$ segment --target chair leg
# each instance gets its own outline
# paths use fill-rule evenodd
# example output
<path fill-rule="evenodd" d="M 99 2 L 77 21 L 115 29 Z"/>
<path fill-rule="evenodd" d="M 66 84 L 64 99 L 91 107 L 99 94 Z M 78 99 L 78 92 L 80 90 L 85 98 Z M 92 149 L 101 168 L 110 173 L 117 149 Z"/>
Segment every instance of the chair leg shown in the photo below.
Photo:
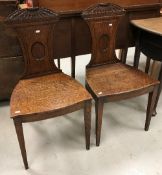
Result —
<path fill-rule="evenodd" d="M 157 97 L 155 103 L 154 110 L 152 116 L 156 116 L 157 113 L 156 110 L 158 103 L 161 93 L 162 89 L 162 82 L 160 82 L 160 85 L 157 93 Z"/>
<path fill-rule="evenodd" d="M 150 66 L 151 59 L 148 57 L 147 56 L 146 62 L 145 73 L 147 73 L 148 74 Z"/>
<path fill-rule="evenodd" d="M 126 62 L 127 55 L 128 51 L 128 48 L 124 48 L 126 49 L 121 49 L 119 54 L 119 58 L 121 61 L 121 62 L 125 64 Z"/>
<path fill-rule="evenodd" d="M 20 148 L 23 160 L 25 168 L 26 169 L 30 168 L 28 166 L 28 164 L 26 152 L 25 144 L 23 131 L 22 122 L 20 120 L 16 119 L 14 119 L 14 123 L 17 135 L 17 136 L 19 143 Z"/>
<path fill-rule="evenodd" d="M 60 58 L 57 58 L 58 69 L 59 68 L 60 70 Z"/>
<path fill-rule="evenodd" d="M 149 93 L 148 103 L 147 110 L 146 118 L 145 127 L 145 131 L 148 131 L 149 129 L 149 127 L 151 120 L 152 115 L 154 111 L 152 110 L 154 110 L 155 102 L 157 95 L 158 87 L 160 86 L 156 85 L 158 86 L 155 86 L 153 91 Z"/>
<path fill-rule="evenodd" d="M 91 126 L 91 109 L 92 103 L 91 105 L 91 100 L 86 102 L 85 101 L 84 110 L 84 116 L 85 130 L 85 135 L 86 145 L 86 149 L 89 150 L 90 148 L 90 140 Z"/>
<path fill-rule="evenodd" d="M 160 96 L 162 89 L 162 65 L 161 63 L 161 68 L 158 80 L 160 81 L 160 84 L 158 90 L 156 99 L 154 109 L 153 116 L 154 116 L 157 114 L 156 110 Z"/>
<path fill-rule="evenodd" d="M 96 100 L 95 104 L 96 118 L 96 146 L 99 146 L 100 144 L 101 131 L 102 123 L 103 109 L 104 104 L 102 100 L 98 99 L 99 100 Z"/>
<path fill-rule="evenodd" d="M 74 79 L 75 77 L 75 56 L 72 56 L 71 59 L 71 75 Z"/>
<path fill-rule="evenodd" d="M 138 46 L 137 45 L 135 49 L 134 62 L 134 67 L 137 68 L 138 68 L 139 64 L 140 54 L 140 50 Z"/>

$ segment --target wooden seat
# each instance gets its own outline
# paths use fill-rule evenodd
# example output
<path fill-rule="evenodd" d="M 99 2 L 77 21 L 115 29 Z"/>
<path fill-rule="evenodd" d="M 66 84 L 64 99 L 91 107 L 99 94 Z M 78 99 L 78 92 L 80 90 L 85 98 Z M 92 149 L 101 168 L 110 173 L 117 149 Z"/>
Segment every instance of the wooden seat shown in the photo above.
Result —
<path fill-rule="evenodd" d="M 90 88 L 93 92 L 96 97 L 109 96 L 119 95 L 120 93 L 120 95 L 133 92 L 136 91 L 140 91 L 158 84 L 158 81 L 157 81 L 153 79 L 149 76 L 141 71 L 133 68 L 134 67 L 120 63 L 116 63 L 118 64 L 111 64 L 103 66 L 87 69 L 86 77 L 86 81 Z"/>
<path fill-rule="evenodd" d="M 55 25 L 59 20 L 58 14 L 53 11 L 43 8 L 35 8 L 31 9 L 27 9 L 21 10 L 16 11 L 12 14 L 6 19 L 6 23 L 15 29 L 22 48 L 25 64 L 25 68 L 23 76 L 16 86 L 12 94 L 10 103 L 11 109 L 11 116 L 14 122 L 15 127 L 18 139 L 23 160 L 25 168 L 28 169 L 28 165 L 23 131 L 22 123 L 38 121 L 60 116 L 66 114 L 82 109 L 84 109 L 85 135 L 86 145 L 86 149 L 90 149 L 90 139 L 91 117 L 91 96 L 85 88 L 78 82 L 67 75 L 63 74 L 61 70 L 57 68 L 53 60 L 54 56 L 53 44 L 54 38 L 53 38 L 55 30 L 54 29 Z"/>
<path fill-rule="evenodd" d="M 52 112 L 56 110 L 60 110 L 60 111 L 67 107 L 69 107 L 91 99 L 91 97 L 89 94 L 82 85 L 75 80 L 70 77 L 69 76 L 62 73 L 56 73 L 58 74 L 53 74 L 34 78 L 30 79 L 20 80 L 13 92 L 10 104 L 11 108 L 11 115 L 13 118 L 18 116 L 19 115 L 25 115 L 25 117 L 39 113 Z"/>
<path fill-rule="evenodd" d="M 149 93 L 149 97 L 146 117 L 145 128 L 146 132 L 148 130 L 153 112 L 159 81 L 153 79 L 146 74 L 137 69 L 119 62 L 121 61 L 117 59 L 115 51 L 115 44 L 117 31 L 120 20 L 124 17 L 125 13 L 124 9 L 114 4 L 108 3 L 102 3 L 93 6 L 89 8 L 82 13 L 83 18 L 85 19 L 89 27 L 91 33 L 92 39 L 92 54 L 90 62 L 86 68 L 86 86 L 87 90 L 91 93 L 95 101 L 96 119 L 96 145 L 99 146 L 100 142 L 103 108 L 105 102 L 117 100 L 121 100 Z"/>

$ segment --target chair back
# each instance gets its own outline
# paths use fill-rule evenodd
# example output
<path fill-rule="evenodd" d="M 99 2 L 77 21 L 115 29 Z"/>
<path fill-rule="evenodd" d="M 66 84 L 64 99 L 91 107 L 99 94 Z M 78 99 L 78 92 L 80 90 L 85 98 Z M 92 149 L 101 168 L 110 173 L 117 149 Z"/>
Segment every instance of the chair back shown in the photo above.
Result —
<path fill-rule="evenodd" d="M 117 29 L 120 18 L 125 15 L 125 10 L 121 7 L 117 5 L 109 3 L 102 3 L 93 6 L 89 8 L 82 13 L 83 18 L 86 20 L 90 29 L 92 40 L 92 55 L 91 60 L 88 66 L 86 67 L 89 67 L 106 64 L 110 63 L 114 63 L 119 61 L 116 56 L 115 51 L 115 45 Z"/>
<path fill-rule="evenodd" d="M 59 19 L 58 14 L 50 10 L 43 8 L 30 8 L 32 9 L 28 9 L 18 10 L 8 16 L 5 22 L 13 28 L 14 28 L 18 36 L 21 46 L 22 49 L 25 62 L 25 69 L 23 78 L 29 78 L 44 75 L 61 71 L 56 66 L 54 62 L 53 40 L 54 30 L 53 30 L 56 23 Z"/>

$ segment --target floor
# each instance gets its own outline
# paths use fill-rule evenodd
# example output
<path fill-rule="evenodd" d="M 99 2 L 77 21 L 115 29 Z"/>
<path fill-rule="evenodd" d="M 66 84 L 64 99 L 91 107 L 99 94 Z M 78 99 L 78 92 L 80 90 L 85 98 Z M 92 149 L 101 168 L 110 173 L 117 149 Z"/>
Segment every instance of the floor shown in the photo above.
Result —
<path fill-rule="evenodd" d="M 147 100 L 147 96 L 141 96 L 143 97 L 134 98 L 129 100 L 105 104 L 104 109 L 103 122 L 101 143 L 100 147 L 95 147 L 94 121 L 95 121 L 94 105 L 93 104 L 92 117 L 91 149 L 86 151 L 85 146 L 83 122 L 83 111 L 80 111 L 57 118 L 39 122 L 24 124 L 24 131 L 29 165 L 30 169 L 26 171 L 23 166 L 18 143 L 15 132 L 14 126 L 10 118 L 9 105 L 8 103 L 0 103 L 0 128 L 1 132 L 0 137 L 0 175 L 81 175 L 162 175 L 162 107 L 162 97 L 160 100 L 159 105 L 157 110 L 158 114 L 155 118 L 152 118 L 150 129 L 147 133 L 144 130 L 145 115 Z M 80 82 L 84 84 L 85 65 L 89 62 L 90 55 L 77 58 L 77 66 L 76 70 L 77 78 Z M 63 71 L 69 74 L 70 72 L 70 59 L 61 60 L 61 67 Z M 130 50 L 128 57 L 128 63 L 132 65 L 133 50 Z M 141 59 L 141 69 L 144 64 L 145 58 L 144 55 Z"/>

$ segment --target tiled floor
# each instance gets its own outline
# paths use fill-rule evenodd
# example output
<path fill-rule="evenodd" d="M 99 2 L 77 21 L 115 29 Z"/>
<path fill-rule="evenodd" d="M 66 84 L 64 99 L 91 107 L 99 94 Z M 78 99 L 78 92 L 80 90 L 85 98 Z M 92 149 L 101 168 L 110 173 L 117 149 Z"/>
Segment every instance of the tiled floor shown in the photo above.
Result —
<path fill-rule="evenodd" d="M 18 143 L 15 132 L 14 126 L 10 118 L 9 105 L 8 103 L 0 103 L 0 175 L 162 175 L 162 99 L 161 97 L 157 111 L 158 115 L 152 120 L 149 132 L 144 131 L 145 114 L 147 101 L 147 96 L 141 96 L 143 97 L 134 98 L 129 100 L 105 104 L 104 111 L 102 133 L 101 143 L 100 147 L 95 147 L 94 120 L 94 106 L 92 112 L 91 151 L 86 151 L 85 147 L 83 121 L 83 111 L 80 111 L 57 118 L 39 122 L 24 124 L 24 131 L 28 158 L 30 169 L 26 171 L 23 166 Z M 89 55 L 87 56 L 83 56 L 77 59 L 77 66 L 76 70 L 77 78 L 80 82 L 84 83 L 84 69 L 90 57 Z M 70 73 L 70 65 L 69 58 L 61 61 L 62 68 L 66 73 Z M 131 64 L 133 54 L 132 49 L 129 53 L 128 63 Z M 143 65 L 145 60 L 143 56 L 141 65 Z"/>

